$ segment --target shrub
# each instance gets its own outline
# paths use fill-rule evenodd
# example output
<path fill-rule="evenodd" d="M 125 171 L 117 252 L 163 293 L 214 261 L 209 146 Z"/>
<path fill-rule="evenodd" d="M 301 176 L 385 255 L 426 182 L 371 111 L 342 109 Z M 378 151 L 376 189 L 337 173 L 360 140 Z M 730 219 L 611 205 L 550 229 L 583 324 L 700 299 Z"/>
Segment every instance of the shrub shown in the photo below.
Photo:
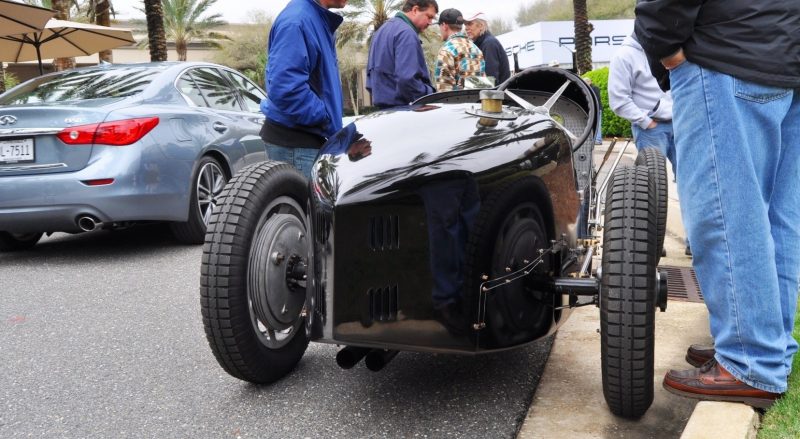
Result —
<path fill-rule="evenodd" d="M 602 116 L 602 131 L 603 137 L 632 137 L 631 126 L 629 122 L 613 113 L 608 104 L 608 92 L 607 88 L 609 71 L 608 66 L 585 73 L 584 77 L 591 79 L 592 83 L 599 88 L 603 111 Z"/>
<path fill-rule="evenodd" d="M 4 75 L 4 86 L 3 90 L 0 90 L 0 94 L 1 93 L 6 90 L 8 90 L 19 84 L 19 81 L 17 77 L 13 74 L 6 71 Z"/>

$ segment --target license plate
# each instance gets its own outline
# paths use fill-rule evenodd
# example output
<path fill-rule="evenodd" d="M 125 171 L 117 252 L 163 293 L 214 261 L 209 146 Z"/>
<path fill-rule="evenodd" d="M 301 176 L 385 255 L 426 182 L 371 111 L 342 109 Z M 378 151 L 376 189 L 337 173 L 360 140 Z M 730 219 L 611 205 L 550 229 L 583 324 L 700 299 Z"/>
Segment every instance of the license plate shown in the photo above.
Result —
<path fill-rule="evenodd" d="M 35 160 L 34 151 L 34 141 L 31 137 L 26 139 L 0 140 L 0 164 L 9 163 L 17 163 L 32 162 Z"/>

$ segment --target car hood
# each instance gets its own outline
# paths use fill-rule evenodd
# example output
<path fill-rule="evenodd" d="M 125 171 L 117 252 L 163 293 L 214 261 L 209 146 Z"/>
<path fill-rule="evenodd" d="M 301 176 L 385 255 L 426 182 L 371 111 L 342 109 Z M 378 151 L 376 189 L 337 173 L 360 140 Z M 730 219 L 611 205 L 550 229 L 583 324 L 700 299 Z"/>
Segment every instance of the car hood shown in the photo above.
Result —
<path fill-rule="evenodd" d="M 539 149 L 554 142 L 568 141 L 562 131 L 547 116 L 521 112 L 514 120 L 489 120 L 469 114 L 475 104 L 437 104 L 382 111 L 368 115 L 349 125 L 330 139 L 322 148 L 314 170 L 315 189 L 332 202 L 336 200 L 351 202 L 366 201 L 399 189 L 400 184 L 417 184 L 422 180 L 453 172 L 466 172 L 474 174 L 507 164 L 509 160 L 522 162 L 531 159 Z"/>

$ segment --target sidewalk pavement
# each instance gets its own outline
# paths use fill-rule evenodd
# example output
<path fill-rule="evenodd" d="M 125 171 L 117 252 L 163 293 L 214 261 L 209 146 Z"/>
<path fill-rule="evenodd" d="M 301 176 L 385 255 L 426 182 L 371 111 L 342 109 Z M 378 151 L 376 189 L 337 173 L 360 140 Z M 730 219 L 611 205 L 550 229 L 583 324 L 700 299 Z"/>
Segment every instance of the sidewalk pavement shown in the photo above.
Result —
<path fill-rule="evenodd" d="M 616 417 L 609 410 L 603 398 L 600 358 L 599 310 L 594 305 L 576 309 L 558 332 L 548 361 L 526 418 L 518 435 L 519 439 L 566 437 L 573 439 L 606 438 L 704 439 L 709 438 L 754 439 L 759 417 L 752 408 L 741 404 L 706 402 L 699 403 L 695 400 L 676 396 L 663 389 L 661 382 L 668 369 L 685 369 L 690 367 L 684 360 L 686 350 L 691 343 L 712 343 L 709 332 L 707 311 L 704 304 L 676 301 L 670 301 L 665 313 L 656 312 L 654 401 L 647 413 L 637 421 Z M 669 168 L 669 193 L 667 229 L 665 239 L 666 257 L 662 257 L 660 264 L 683 267 L 691 267 L 691 257 L 684 255 L 684 234 L 676 188 Z M 635 148 L 632 142 L 619 165 L 633 164 L 636 156 Z M 597 167 L 610 142 L 606 141 L 595 149 L 595 163 Z M 618 142 L 606 168 L 610 166 L 625 141 Z"/>

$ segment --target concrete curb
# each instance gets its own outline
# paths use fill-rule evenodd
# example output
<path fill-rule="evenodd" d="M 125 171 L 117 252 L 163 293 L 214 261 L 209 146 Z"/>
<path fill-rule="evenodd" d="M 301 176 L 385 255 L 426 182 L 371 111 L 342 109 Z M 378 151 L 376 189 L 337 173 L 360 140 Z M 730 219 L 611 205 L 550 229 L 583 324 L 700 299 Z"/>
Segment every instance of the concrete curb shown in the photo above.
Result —
<path fill-rule="evenodd" d="M 701 401 L 696 406 L 682 434 L 680 439 L 706 439 L 729 438 L 755 439 L 760 422 L 758 413 L 752 408 L 744 404 L 734 403 Z"/>

